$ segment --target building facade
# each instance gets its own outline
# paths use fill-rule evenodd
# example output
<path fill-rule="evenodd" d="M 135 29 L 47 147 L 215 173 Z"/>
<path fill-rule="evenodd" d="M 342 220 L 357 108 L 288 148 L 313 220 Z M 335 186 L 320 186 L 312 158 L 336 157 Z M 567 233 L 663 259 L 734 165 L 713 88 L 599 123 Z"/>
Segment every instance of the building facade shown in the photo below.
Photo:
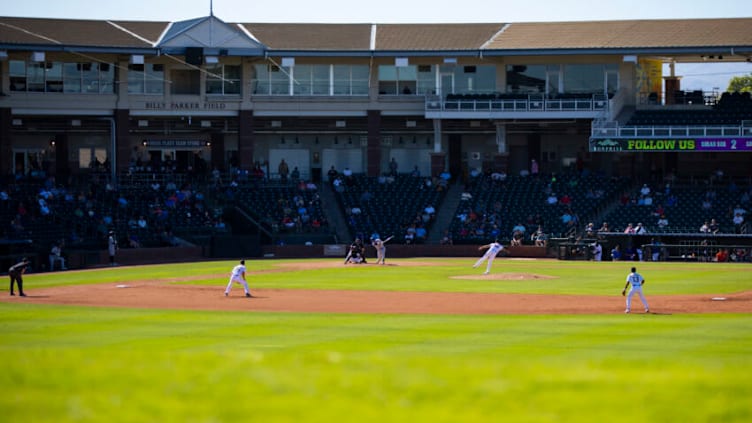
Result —
<path fill-rule="evenodd" d="M 332 167 L 375 176 L 387 170 L 393 158 L 401 171 L 435 175 L 445 170 L 459 177 L 474 169 L 515 173 L 527 170 L 532 159 L 539 161 L 542 171 L 559 172 L 578 165 L 626 176 L 644 170 L 704 174 L 720 166 L 741 174 L 749 171 L 752 145 L 733 151 L 711 148 L 686 151 L 650 140 L 748 139 L 752 134 L 743 119 L 715 132 L 644 132 L 622 127 L 631 111 L 653 108 L 710 109 L 719 93 L 706 93 L 679 101 L 674 94 L 682 89 L 680 75 L 662 75 L 663 63 L 711 61 L 749 61 L 752 56 L 752 18 L 692 20 L 555 23 L 425 24 L 308 24 L 228 23 L 212 15 L 183 22 L 125 22 L 0 17 L 0 170 L 3 174 L 41 172 L 64 176 L 105 168 L 114 179 L 133 168 L 172 166 L 181 170 L 261 167 L 274 179 L 282 159 L 305 178 L 317 180 Z M 647 148 L 608 148 L 632 140 Z"/>

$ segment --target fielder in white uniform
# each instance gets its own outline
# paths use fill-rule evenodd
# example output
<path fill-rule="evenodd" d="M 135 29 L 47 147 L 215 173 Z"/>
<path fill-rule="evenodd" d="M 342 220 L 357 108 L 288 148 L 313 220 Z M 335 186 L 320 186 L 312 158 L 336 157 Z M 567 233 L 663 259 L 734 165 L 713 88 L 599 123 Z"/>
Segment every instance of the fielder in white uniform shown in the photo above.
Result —
<path fill-rule="evenodd" d="M 245 264 L 245 260 L 241 260 L 240 263 L 233 268 L 228 284 L 224 293 L 227 297 L 229 294 L 233 283 L 237 283 L 243 285 L 245 292 L 245 297 L 253 297 L 250 293 L 248 285 L 245 276 L 246 269 Z"/>
<path fill-rule="evenodd" d="M 488 249 L 484 255 L 473 265 L 473 269 L 478 267 L 484 262 L 482 261 L 487 261 L 486 271 L 483 273 L 484 275 L 489 274 L 493 261 L 499 252 L 501 252 L 504 248 L 501 244 L 496 241 L 489 244 L 481 246 L 477 249 L 480 251 L 484 249 Z"/>
<path fill-rule="evenodd" d="M 380 238 L 375 238 L 377 239 L 372 240 L 372 244 L 376 250 L 377 254 L 377 259 L 376 264 L 380 264 L 385 265 L 385 255 L 386 249 L 385 244 L 393 238 L 393 236 L 391 236 L 386 239 L 382 241 Z"/>
<path fill-rule="evenodd" d="M 622 296 L 624 297 L 627 287 L 631 287 L 626 299 L 626 308 L 625 313 L 630 313 L 631 309 L 631 302 L 632 296 L 636 293 L 638 294 L 641 301 L 644 306 L 646 313 L 649 313 L 649 307 L 646 299 L 642 291 L 642 286 L 645 282 L 645 279 L 640 274 L 636 272 L 636 268 L 632 267 L 631 272 L 627 277 L 625 286 L 622 292 Z"/>

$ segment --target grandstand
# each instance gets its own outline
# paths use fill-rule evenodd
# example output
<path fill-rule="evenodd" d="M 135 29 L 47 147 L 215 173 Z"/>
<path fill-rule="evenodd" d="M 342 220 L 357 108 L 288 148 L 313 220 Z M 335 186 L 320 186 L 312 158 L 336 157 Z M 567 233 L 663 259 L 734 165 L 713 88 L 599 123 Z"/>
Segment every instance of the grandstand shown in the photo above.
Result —
<path fill-rule="evenodd" d="M 194 248 L 202 256 L 281 254 L 286 246 L 343 244 L 374 234 L 395 235 L 394 245 L 407 244 L 406 233 L 417 233 L 405 255 L 430 251 L 447 232 L 458 246 L 510 239 L 514 226 L 525 226 L 524 246 L 534 246 L 529 234 L 541 227 L 551 241 L 584 239 L 586 223 L 607 223 L 620 232 L 630 223 L 644 223 L 651 233 L 677 240 L 684 234 L 696 235 L 704 220 L 717 219 L 720 234 L 734 236 L 734 242 L 748 242 L 748 222 L 735 223 L 733 209 L 751 210 L 752 102 L 748 93 L 682 89 L 680 75 L 663 75 L 663 64 L 752 62 L 752 18 L 676 20 L 460 24 L 306 24 L 228 23 L 213 15 L 179 22 L 128 22 L 0 17 L 0 206 L 2 259 L 7 262 L 29 254 L 44 259 L 53 241 L 65 240 L 65 251 L 89 258 L 72 262 L 81 267 L 100 264 L 94 256 L 103 250 L 107 232 L 116 231 L 124 255 L 167 258 L 171 249 Z M 329 169 L 353 174 L 335 186 L 325 181 Z M 647 206 L 639 191 L 647 183 L 655 193 Z M 278 165 L 284 160 L 297 175 L 286 175 Z M 393 159 L 407 167 L 391 170 Z M 321 249 L 310 249 L 299 254 L 320 254 Z"/>

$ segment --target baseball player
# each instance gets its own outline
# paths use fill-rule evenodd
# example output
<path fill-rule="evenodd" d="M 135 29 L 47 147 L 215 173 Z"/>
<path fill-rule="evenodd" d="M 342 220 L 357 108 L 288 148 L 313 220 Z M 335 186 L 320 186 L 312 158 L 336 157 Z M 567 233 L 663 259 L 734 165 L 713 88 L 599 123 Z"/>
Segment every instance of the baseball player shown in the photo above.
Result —
<path fill-rule="evenodd" d="M 647 301 L 642 291 L 642 286 L 645 282 L 645 279 L 640 274 L 636 272 L 636 268 L 632 266 L 631 272 L 627 277 L 625 286 L 621 293 L 623 297 L 625 295 L 627 287 L 631 287 L 626 299 L 626 308 L 625 313 L 630 313 L 631 309 L 631 302 L 632 296 L 636 293 L 638 294 L 641 301 L 644 306 L 646 314 L 650 312 Z"/>
<path fill-rule="evenodd" d="M 115 258 L 116 251 L 118 250 L 118 242 L 116 237 L 113 231 L 109 231 L 108 238 L 108 251 L 110 263 L 111 267 L 116 265 Z"/>
<path fill-rule="evenodd" d="M 362 242 L 360 238 L 356 238 L 355 241 L 351 245 L 348 253 L 343 264 L 352 263 L 358 264 L 363 263 L 367 263 L 365 256 L 365 249 Z"/>
<path fill-rule="evenodd" d="M 233 268 L 231 274 L 228 284 L 224 293 L 225 297 L 229 295 L 233 283 L 237 283 L 243 285 L 246 297 L 253 297 L 250 293 L 249 288 L 247 282 L 245 278 L 246 269 L 245 264 L 245 260 L 241 260 L 240 263 Z"/>
<path fill-rule="evenodd" d="M 493 242 L 479 247 L 478 250 L 481 251 L 484 249 L 487 249 L 486 253 L 473 265 L 473 269 L 478 267 L 484 262 L 482 261 L 487 261 L 487 265 L 486 270 L 483 274 L 485 275 L 489 274 L 493 261 L 499 252 L 500 252 L 505 248 L 496 240 Z"/>
<path fill-rule="evenodd" d="M 376 264 L 382 263 L 380 264 L 385 265 L 385 253 L 386 249 L 385 244 L 393 238 L 393 236 L 389 236 L 388 238 L 382 241 L 380 238 L 373 239 L 371 244 L 375 247 L 377 254 L 377 259 Z"/>
<path fill-rule="evenodd" d="M 13 296 L 15 295 L 14 290 L 14 283 L 18 284 L 19 296 L 25 297 L 26 295 L 23 291 L 23 278 L 22 276 L 25 272 L 30 263 L 28 259 L 24 257 L 20 262 L 15 264 L 9 268 L 8 272 L 10 279 L 10 295 Z"/>

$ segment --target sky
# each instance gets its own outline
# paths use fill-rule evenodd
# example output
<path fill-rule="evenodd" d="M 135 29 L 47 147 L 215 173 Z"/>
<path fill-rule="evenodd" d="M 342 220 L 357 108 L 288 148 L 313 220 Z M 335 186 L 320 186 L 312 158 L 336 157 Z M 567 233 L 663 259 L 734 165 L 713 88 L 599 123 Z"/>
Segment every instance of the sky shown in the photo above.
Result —
<path fill-rule="evenodd" d="M 386 0 L 367 1 L 347 0 L 295 0 L 275 1 L 221 0 L 2 0 L 0 16 L 37 17 L 105 20 L 176 21 L 207 16 L 212 8 L 215 16 L 226 22 L 354 23 L 488 23 L 651 19 L 676 19 L 752 17 L 751 0 L 536 0 L 532 1 L 512 0 Z M 752 74 L 752 63 L 717 65 L 677 65 L 677 75 L 682 75 L 682 89 L 726 89 L 731 76 Z"/>

